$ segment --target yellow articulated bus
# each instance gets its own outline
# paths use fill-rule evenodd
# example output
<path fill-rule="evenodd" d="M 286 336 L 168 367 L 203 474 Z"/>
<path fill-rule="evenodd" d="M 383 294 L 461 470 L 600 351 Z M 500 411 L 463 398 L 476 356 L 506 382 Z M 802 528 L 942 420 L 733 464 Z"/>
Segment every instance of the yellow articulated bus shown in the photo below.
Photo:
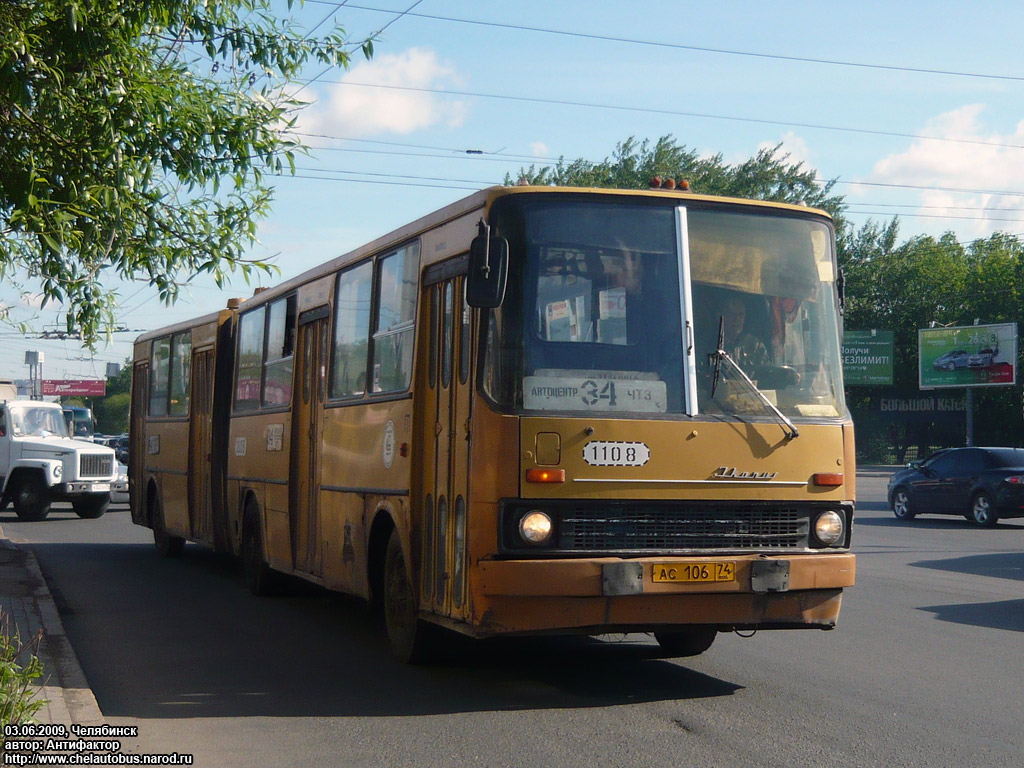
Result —
<path fill-rule="evenodd" d="M 133 520 L 149 527 L 162 554 L 178 554 L 185 539 L 201 541 L 241 556 L 250 590 L 265 593 L 279 571 L 380 603 L 391 648 L 402 660 L 424 660 L 444 637 L 437 625 L 476 637 L 554 633 L 652 632 L 669 655 L 695 655 L 709 648 L 718 631 L 835 627 L 843 589 L 854 584 L 855 558 L 850 551 L 855 471 L 853 426 L 844 401 L 839 349 L 841 301 L 830 218 L 806 207 L 703 196 L 681 191 L 500 187 L 483 190 L 352 252 L 206 318 L 146 334 L 136 344 L 132 415 Z"/>
<path fill-rule="evenodd" d="M 226 517 L 225 449 L 227 416 L 230 409 L 234 343 L 233 325 L 237 300 L 231 300 L 229 309 L 141 336 L 135 341 L 130 417 L 129 454 L 129 495 L 133 522 L 153 528 L 156 549 L 164 556 L 181 555 L 186 539 L 207 544 L 223 552 L 234 549 Z"/>

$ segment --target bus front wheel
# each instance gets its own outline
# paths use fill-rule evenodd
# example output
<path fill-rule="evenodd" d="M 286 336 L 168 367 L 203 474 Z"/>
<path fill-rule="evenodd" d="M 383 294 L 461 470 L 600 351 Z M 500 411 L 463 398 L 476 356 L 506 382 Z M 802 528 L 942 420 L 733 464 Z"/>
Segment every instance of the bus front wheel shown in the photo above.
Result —
<path fill-rule="evenodd" d="M 717 634 L 716 630 L 705 630 L 701 629 L 683 632 L 654 632 L 655 638 L 663 650 L 671 657 L 689 657 L 699 655 L 710 648 L 714 641 Z"/>
<path fill-rule="evenodd" d="M 416 602 L 402 548 L 398 529 L 392 531 L 387 547 L 384 569 L 384 620 L 388 639 L 393 655 L 402 663 L 416 664 L 427 662 L 434 654 L 433 627 L 418 618 Z"/>

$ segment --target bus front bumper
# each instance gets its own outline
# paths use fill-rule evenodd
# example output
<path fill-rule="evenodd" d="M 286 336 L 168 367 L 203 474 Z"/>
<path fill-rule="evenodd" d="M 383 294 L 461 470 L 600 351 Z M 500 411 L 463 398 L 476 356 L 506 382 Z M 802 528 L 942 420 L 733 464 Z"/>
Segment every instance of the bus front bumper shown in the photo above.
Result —
<path fill-rule="evenodd" d="M 855 555 L 844 552 L 767 557 L 750 555 L 690 558 L 619 558 L 482 561 L 480 571 L 483 611 L 478 629 L 485 635 L 530 633 L 538 631 L 625 632 L 701 626 L 722 629 L 783 628 L 833 628 L 837 623 L 843 589 L 855 583 Z M 729 580 L 711 581 L 672 580 L 714 574 L 717 566 Z"/>

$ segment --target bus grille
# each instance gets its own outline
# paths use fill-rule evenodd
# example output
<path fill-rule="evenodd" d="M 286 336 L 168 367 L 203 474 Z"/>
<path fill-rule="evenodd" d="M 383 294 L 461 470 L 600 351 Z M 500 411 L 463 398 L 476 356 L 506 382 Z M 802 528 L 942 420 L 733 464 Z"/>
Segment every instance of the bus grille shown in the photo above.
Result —
<path fill-rule="evenodd" d="M 113 456 L 108 454 L 81 454 L 80 461 L 79 474 L 80 478 L 97 477 L 108 477 L 113 474 Z"/>
<path fill-rule="evenodd" d="M 733 550 L 737 549 L 762 550 L 802 549 L 808 547 L 809 525 L 808 514 L 794 509 L 731 508 L 667 509 L 568 510 L 561 520 L 559 549 L 574 551 L 632 551 L 647 550 L 668 551 Z"/>

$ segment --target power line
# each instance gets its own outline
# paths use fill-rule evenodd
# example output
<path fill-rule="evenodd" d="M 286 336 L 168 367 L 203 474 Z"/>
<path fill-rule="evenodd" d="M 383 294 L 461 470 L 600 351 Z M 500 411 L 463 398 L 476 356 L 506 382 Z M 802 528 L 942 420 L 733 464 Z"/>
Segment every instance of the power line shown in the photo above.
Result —
<path fill-rule="evenodd" d="M 989 207 L 945 205 L 894 204 L 863 202 L 843 202 L 848 207 L 861 207 L 870 206 L 884 208 L 910 208 L 922 210 L 952 210 L 975 211 L 1001 211 L 1024 212 L 1024 208 L 1018 207 Z"/>
<path fill-rule="evenodd" d="M 353 183 L 374 184 L 415 188 L 460 190 L 479 191 L 480 187 L 417 183 L 407 183 L 399 181 L 391 181 L 360 179 L 346 179 L 328 176 L 311 176 L 300 174 L 277 175 L 277 179 L 292 179 L 326 181 L 338 183 Z"/>
<path fill-rule="evenodd" d="M 410 8 L 404 15 L 436 21 L 528 32 L 616 43 L 735 56 L 865 69 L 1007 81 L 1024 81 L 1024 76 L 939 69 L 799 56 L 673 43 L 545 28 L 533 26 L 502 23 L 420 13 L 412 13 Z M 346 8 L 351 9 L 392 14 L 393 10 L 350 4 Z M 311 4 L 330 4 L 323 0 L 306 0 Z"/>
<path fill-rule="evenodd" d="M 443 177 L 418 176 L 402 174 L 375 172 L 317 168 L 311 168 L 296 166 L 296 169 L 305 172 L 356 175 L 401 179 L 410 179 L 418 181 L 427 181 L 461 183 L 477 185 L 479 189 L 489 186 L 499 185 L 499 182 L 462 179 L 455 179 Z"/>
<path fill-rule="evenodd" d="M 996 196 L 1024 197 L 1024 192 L 1019 192 L 965 188 L 920 185 L 876 182 L 816 179 L 816 182 L 821 184 L 832 183 L 847 185 L 923 190 L 928 191 L 940 191 L 977 194 L 984 194 Z"/>
<path fill-rule="evenodd" d="M 444 155 L 398 152 L 382 150 L 362 150 L 340 147 L 311 147 L 311 149 L 347 152 L 444 159 L 493 159 L 479 156 L 482 154 L 496 155 L 496 159 L 504 157 L 495 153 L 487 153 L 477 150 L 465 150 L 456 148 L 377 140 L 359 139 L 321 134 L 296 132 L 296 135 L 342 141 L 355 141 L 416 149 L 431 150 L 454 153 L 450 155 Z M 855 186 L 859 185 L 886 188 L 906 188 L 927 191 L 938 191 L 999 196 L 1024 197 L 1024 192 L 1019 192 L 970 188 L 917 185 L 818 178 L 814 181 L 820 184 L 832 183 Z M 508 155 L 509 158 L 524 158 L 539 161 L 538 164 L 556 165 L 558 161 L 527 155 Z M 920 206 L 911 205 L 903 207 L 957 209 L 957 206 Z M 876 207 L 892 207 L 878 203 L 846 203 L 850 205 L 876 205 Z M 1012 208 L 987 210 L 1017 210 Z M 442 179 L 446 181 L 458 181 L 453 179 Z M 975 209 L 958 207 L 967 210 Z M 404 177 L 398 173 L 396 177 Z"/>
<path fill-rule="evenodd" d="M 503 159 L 499 157 L 491 157 L 475 155 L 460 154 L 435 154 L 408 152 L 403 152 L 392 150 L 354 149 L 356 148 L 311 146 L 310 149 L 337 152 L 346 152 L 356 154 L 383 155 L 401 157 L 409 157 L 435 159 L 470 160 L 485 162 L 517 163 L 521 164 L 527 161 L 512 159 Z M 529 161 L 534 164 L 543 165 L 554 165 L 558 162 L 549 159 L 544 161 Z M 460 150 L 453 150 L 454 153 Z"/>
<path fill-rule="evenodd" d="M 417 0 L 405 11 L 400 13 L 381 28 L 367 37 L 367 43 L 375 37 L 379 35 L 418 6 L 424 0 Z M 348 0 L 344 0 L 340 3 L 332 3 L 335 7 L 307 34 L 305 39 L 308 39 L 309 35 L 323 24 L 329 16 L 347 4 Z M 305 82 L 302 86 L 296 93 L 299 93 L 312 83 L 317 81 L 331 70 L 333 67 L 329 66 L 310 80 Z"/>
<path fill-rule="evenodd" d="M 723 115 L 648 107 L 627 106 L 602 103 L 520 96 L 482 92 L 355 82 L 347 80 L 332 80 L 323 82 L 336 85 L 414 92 L 450 96 L 459 96 L 529 103 L 665 115 L 776 126 L 899 138 L 937 141 L 956 144 L 978 145 L 993 148 L 1024 149 L 1024 145 L 1005 144 L 972 139 L 946 137 L 862 128 L 728 115 Z"/>
<path fill-rule="evenodd" d="M 395 181 L 387 181 L 379 179 L 365 179 L 345 178 L 334 175 L 314 175 L 298 174 L 277 176 L 281 179 L 294 179 L 324 181 L 339 183 L 376 184 L 380 185 L 432 189 L 447 189 L 477 191 L 490 184 L 483 182 L 473 182 L 435 177 L 406 176 L 401 174 L 372 174 L 356 171 L 302 169 L 308 172 L 317 173 L 372 175 L 399 179 Z M 888 216 L 895 215 L 905 218 L 920 218 L 973 221 L 978 223 L 995 222 L 1024 223 L 1024 218 L 1004 218 L 985 215 L 977 216 L 965 216 L 918 213 L 903 213 L 895 214 L 883 211 L 846 211 L 846 215 L 863 216 Z M 401 181 L 401 179 L 412 179 L 444 181 L 453 181 L 453 184 L 436 184 L 418 183 L 414 181 Z M 869 203 L 861 203 L 857 205 L 867 205 L 885 208 L 885 204 Z M 456 184 L 459 182 L 479 184 L 479 186 L 460 186 Z M 982 213 L 987 209 L 962 207 L 961 210 L 977 210 Z M 923 206 L 905 206 L 919 209 Z M 941 209 L 945 206 L 932 206 Z M 1016 195 L 1020 193 L 1005 193 Z M 1010 211 L 1015 209 L 1003 209 Z"/>
<path fill-rule="evenodd" d="M 532 155 L 506 154 L 477 149 L 466 149 L 436 146 L 390 141 L 347 137 L 297 131 L 292 131 L 293 135 L 339 141 L 378 144 L 386 146 L 390 146 L 448 152 L 461 156 L 477 157 L 488 156 L 520 162 L 527 160 L 545 162 L 552 162 L 550 158 Z M 318 149 L 345 150 L 345 148 L 327 147 L 311 147 Z"/>
<path fill-rule="evenodd" d="M 960 220 L 973 221 L 981 223 L 990 222 L 1001 222 L 1024 223 L 1024 218 L 1002 218 L 986 216 L 974 216 L 946 215 L 922 213 L 909 213 L 893 214 L 882 211 L 855 211 L 846 213 L 856 215 L 897 215 L 901 217 L 924 218 L 928 218 L 948 220 Z M 1024 210 L 1020 212 L 1024 215 Z"/>

